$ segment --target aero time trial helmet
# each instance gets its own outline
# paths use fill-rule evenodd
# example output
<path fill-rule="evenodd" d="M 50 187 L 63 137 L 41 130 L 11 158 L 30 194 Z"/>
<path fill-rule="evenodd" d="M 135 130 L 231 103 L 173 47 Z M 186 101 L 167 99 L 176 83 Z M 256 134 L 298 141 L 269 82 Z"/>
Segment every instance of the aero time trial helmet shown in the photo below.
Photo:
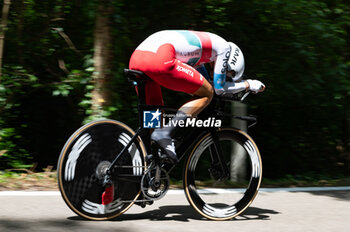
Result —
<path fill-rule="evenodd" d="M 235 73 L 233 77 L 232 77 L 234 81 L 236 81 L 240 79 L 242 77 L 245 67 L 244 57 L 242 52 L 239 47 L 235 44 L 231 42 L 227 43 L 229 44 L 231 50 L 227 65 L 227 70 L 230 71 L 234 71 Z"/>

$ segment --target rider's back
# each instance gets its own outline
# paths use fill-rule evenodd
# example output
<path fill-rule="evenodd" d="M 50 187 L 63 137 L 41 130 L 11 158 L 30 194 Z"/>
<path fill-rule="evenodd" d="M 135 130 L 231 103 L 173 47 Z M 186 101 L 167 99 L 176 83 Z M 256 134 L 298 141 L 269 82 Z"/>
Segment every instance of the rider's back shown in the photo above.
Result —
<path fill-rule="evenodd" d="M 192 66 L 196 66 L 201 64 L 215 61 L 218 55 L 220 55 L 229 50 L 229 46 L 226 40 L 215 34 L 207 32 L 192 31 L 184 30 L 165 30 L 154 33 L 147 38 L 138 46 L 136 50 L 143 51 L 147 51 L 151 52 L 156 53 L 162 45 L 169 44 L 173 46 L 175 51 L 175 58 L 182 62 Z"/>

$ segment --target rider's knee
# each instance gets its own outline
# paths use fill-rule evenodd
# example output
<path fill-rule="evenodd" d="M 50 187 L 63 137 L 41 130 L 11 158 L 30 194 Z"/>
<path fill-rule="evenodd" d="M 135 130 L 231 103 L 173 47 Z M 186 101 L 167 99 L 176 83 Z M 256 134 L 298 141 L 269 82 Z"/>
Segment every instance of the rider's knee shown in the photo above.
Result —
<path fill-rule="evenodd" d="M 203 103 L 205 107 L 206 106 L 210 103 L 214 95 L 214 90 L 212 86 L 212 85 L 207 82 L 202 83 L 204 84 L 193 94 L 196 96 L 203 99 L 205 101 L 203 102 L 202 100 L 202 104 Z"/>

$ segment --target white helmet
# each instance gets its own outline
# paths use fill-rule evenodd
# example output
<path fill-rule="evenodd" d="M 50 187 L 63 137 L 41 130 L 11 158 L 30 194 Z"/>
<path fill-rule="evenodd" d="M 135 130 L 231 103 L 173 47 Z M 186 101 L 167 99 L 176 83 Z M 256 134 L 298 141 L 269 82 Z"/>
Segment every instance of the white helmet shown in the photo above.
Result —
<path fill-rule="evenodd" d="M 232 69 L 235 73 L 234 77 L 233 75 L 233 80 L 236 81 L 240 79 L 242 77 L 245 67 L 244 57 L 242 52 L 239 47 L 235 44 L 229 41 L 230 51 L 231 49 L 230 54 L 227 65 L 227 69 L 228 71 L 232 71 Z"/>

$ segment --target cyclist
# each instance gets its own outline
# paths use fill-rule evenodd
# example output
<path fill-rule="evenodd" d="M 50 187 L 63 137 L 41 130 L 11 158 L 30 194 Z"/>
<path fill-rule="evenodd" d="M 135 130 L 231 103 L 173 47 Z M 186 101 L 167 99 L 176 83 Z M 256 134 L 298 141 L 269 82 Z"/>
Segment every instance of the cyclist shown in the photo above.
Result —
<path fill-rule="evenodd" d="M 141 43 L 133 53 L 130 59 L 129 68 L 141 71 L 150 77 L 153 81 L 147 83 L 145 87 L 146 95 L 146 103 L 150 105 L 163 105 L 163 100 L 160 86 L 176 91 L 180 91 L 193 95 L 192 99 L 179 108 L 172 121 L 184 120 L 188 117 L 195 117 L 211 102 L 214 92 L 219 95 L 229 93 L 237 93 L 245 90 L 249 90 L 255 93 L 261 92 L 265 89 L 265 85 L 261 82 L 257 80 L 241 80 L 244 69 L 244 57 L 242 52 L 238 46 L 231 42 L 228 42 L 214 33 L 183 30 L 166 30 L 152 34 Z M 151 136 L 152 140 L 162 147 L 165 154 L 173 163 L 177 163 L 178 159 L 175 152 L 175 148 L 171 138 L 174 133 L 176 128 L 172 122 L 168 127 L 155 129 Z M 205 69 L 204 64 L 214 62 L 213 87 L 209 82 L 209 76 Z M 226 78 L 233 80 L 226 82 Z"/>

